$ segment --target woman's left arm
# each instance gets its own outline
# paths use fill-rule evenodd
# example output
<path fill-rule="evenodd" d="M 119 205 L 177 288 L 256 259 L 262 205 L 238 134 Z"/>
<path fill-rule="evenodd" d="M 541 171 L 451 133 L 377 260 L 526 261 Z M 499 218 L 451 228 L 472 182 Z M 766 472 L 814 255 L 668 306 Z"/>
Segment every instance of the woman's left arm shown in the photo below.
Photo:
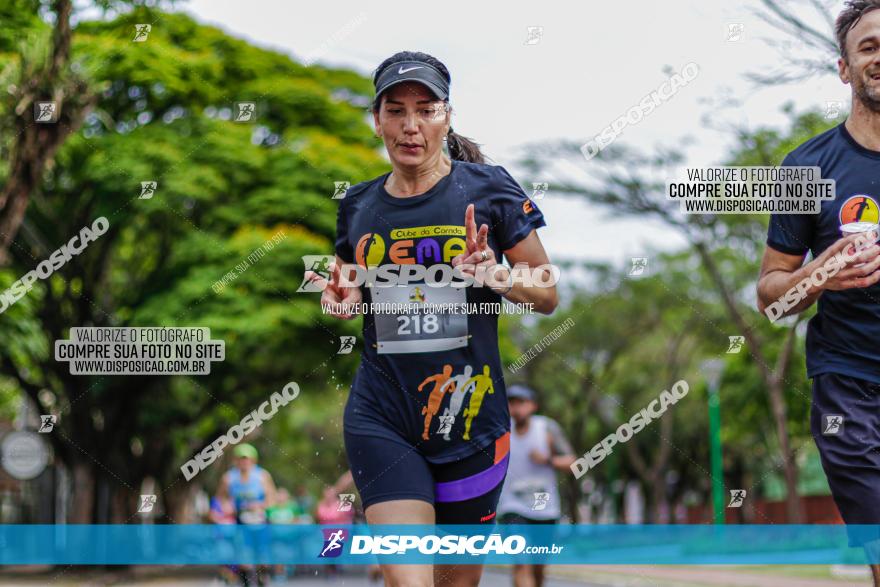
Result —
<path fill-rule="evenodd" d="M 533 303 L 535 311 L 544 314 L 550 314 L 554 311 L 558 304 L 556 285 L 542 287 L 536 284 L 545 283 L 550 283 L 554 280 L 552 273 L 548 267 L 550 263 L 536 230 L 532 230 L 530 234 L 511 248 L 503 252 L 512 266 L 523 264 L 526 270 L 530 271 L 534 277 L 533 286 L 527 286 L 522 283 L 511 283 L 509 278 L 505 280 L 505 275 L 500 272 L 497 280 L 508 283 L 508 285 L 492 288 L 512 303 Z"/>

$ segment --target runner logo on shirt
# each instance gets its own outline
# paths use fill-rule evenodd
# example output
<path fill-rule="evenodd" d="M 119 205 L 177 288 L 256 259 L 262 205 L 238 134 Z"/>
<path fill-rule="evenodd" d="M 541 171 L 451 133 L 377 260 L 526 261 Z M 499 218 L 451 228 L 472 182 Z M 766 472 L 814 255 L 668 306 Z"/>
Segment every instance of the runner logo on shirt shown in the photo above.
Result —
<path fill-rule="evenodd" d="M 379 266 L 385 255 L 385 242 L 381 235 L 374 233 L 366 233 L 358 241 L 355 252 L 356 260 L 357 264 L 364 268 L 368 267 Z"/>
<path fill-rule="evenodd" d="M 433 417 L 440 413 L 441 406 L 446 395 L 451 395 L 449 405 L 439 418 L 440 424 L 436 434 L 444 434 L 444 439 L 449 440 L 448 436 L 451 426 L 462 407 L 469 392 L 469 402 L 462 415 L 465 420 L 463 439 L 470 440 L 471 427 L 474 419 L 480 412 L 486 394 L 494 394 L 494 387 L 489 365 L 484 365 L 482 372 L 472 376 L 473 367 L 465 366 L 463 375 L 453 375 L 453 366 L 445 364 L 442 372 L 428 376 L 417 388 L 422 393 L 426 386 L 433 383 L 428 399 L 420 414 L 424 419 L 423 440 L 429 440 L 428 431 Z"/>
<path fill-rule="evenodd" d="M 840 224 L 846 224 L 854 222 L 865 222 L 878 223 L 880 220 L 880 209 L 876 200 L 870 196 L 861 194 L 849 197 L 843 204 L 840 209 L 839 216 Z"/>

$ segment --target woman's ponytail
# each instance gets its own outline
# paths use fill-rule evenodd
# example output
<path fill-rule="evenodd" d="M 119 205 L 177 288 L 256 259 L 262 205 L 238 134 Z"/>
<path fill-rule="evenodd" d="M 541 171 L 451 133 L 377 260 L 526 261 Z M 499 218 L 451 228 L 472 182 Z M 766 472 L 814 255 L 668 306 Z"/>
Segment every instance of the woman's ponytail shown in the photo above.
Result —
<path fill-rule="evenodd" d="M 454 132 L 451 125 L 447 135 L 447 143 L 450 159 L 474 163 L 485 164 L 486 160 L 479 147 L 479 145 L 470 139 Z"/>

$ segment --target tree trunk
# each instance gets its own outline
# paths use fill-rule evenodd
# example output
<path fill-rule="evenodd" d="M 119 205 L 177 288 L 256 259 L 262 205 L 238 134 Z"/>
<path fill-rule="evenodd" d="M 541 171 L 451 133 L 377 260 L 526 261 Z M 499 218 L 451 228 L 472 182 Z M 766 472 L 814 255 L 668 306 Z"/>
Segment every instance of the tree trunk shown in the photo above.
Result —
<path fill-rule="evenodd" d="M 118 484 L 112 491 L 110 516 L 111 514 L 111 524 L 126 524 L 137 523 L 137 508 L 139 496 L 125 487 Z"/>
<path fill-rule="evenodd" d="M 580 523 L 580 516 L 578 508 L 581 495 L 579 484 L 579 480 L 574 478 L 572 475 L 566 474 L 565 477 L 566 481 L 564 484 L 565 490 L 567 491 L 569 504 L 569 515 L 574 525 Z"/>
<path fill-rule="evenodd" d="M 98 96 L 90 92 L 87 83 L 68 70 L 72 33 L 70 23 L 73 8 L 71 0 L 56 0 L 51 4 L 55 19 L 50 62 L 30 79 L 23 82 L 13 98 L 17 132 L 12 139 L 9 173 L 5 184 L 0 190 L 0 267 L 9 262 L 9 249 L 24 218 L 31 195 L 40 185 L 44 173 L 53 163 L 55 154 L 70 134 L 76 132 L 98 100 Z M 57 121 L 53 123 L 36 123 L 33 110 L 35 105 L 40 100 L 56 102 Z"/>
<path fill-rule="evenodd" d="M 202 523 L 196 518 L 196 514 L 192 507 L 193 498 L 199 487 L 189 484 L 180 484 L 178 483 L 163 493 L 167 522 L 179 524 Z"/>
<path fill-rule="evenodd" d="M 803 316 L 802 312 L 787 334 L 783 347 L 776 361 L 775 368 L 771 369 L 768 354 L 765 350 L 763 342 L 755 331 L 749 326 L 735 302 L 731 291 L 727 286 L 705 244 L 700 242 L 693 244 L 701 258 L 706 269 L 718 288 L 723 303 L 731 318 L 738 325 L 741 335 L 745 337 L 749 351 L 755 358 L 767 388 L 774 420 L 774 424 L 782 456 L 782 462 L 787 488 L 786 504 L 788 523 L 796 524 L 801 523 L 800 501 L 797 492 L 797 469 L 791 449 L 786 419 L 786 407 L 782 384 L 796 340 L 796 328 Z"/>
<path fill-rule="evenodd" d="M 671 516 L 671 512 L 666 490 L 666 485 L 662 473 L 657 473 L 653 478 L 650 484 L 651 490 L 651 516 L 654 524 L 668 524 Z"/>
<path fill-rule="evenodd" d="M 798 475 L 796 463 L 791 450 L 786 420 L 786 408 L 783 393 L 783 387 L 780 379 L 775 379 L 768 387 L 770 402 L 773 415 L 775 428 L 782 455 L 782 463 L 787 491 L 786 500 L 787 523 L 794 524 L 802 524 L 802 515 L 799 497 L 797 493 L 797 481 Z"/>
<path fill-rule="evenodd" d="M 72 506 L 69 513 L 69 524 L 89 524 L 93 522 L 93 507 L 95 495 L 95 472 L 91 462 L 83 460 L 74 462 L 71 466 L 73 482 Z"/>

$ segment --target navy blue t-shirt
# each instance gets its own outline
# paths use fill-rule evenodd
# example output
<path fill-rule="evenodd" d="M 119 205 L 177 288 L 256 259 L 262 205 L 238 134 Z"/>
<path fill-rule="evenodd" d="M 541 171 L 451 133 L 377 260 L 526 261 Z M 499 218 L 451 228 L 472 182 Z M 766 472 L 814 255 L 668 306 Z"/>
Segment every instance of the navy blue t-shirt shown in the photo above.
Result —
<path fill-rule="evenodd" d="M 509 430 L 510 419 L 498 346 L 497 313 L 461 313 L 455 317 L 407 316 L 378 317 L 366 312 L 363 324 L 364 352 L 350 391 L 359 408 L 346 412 L 345 427 L 350 433 L 405 440 L 433 463 L 451 462 L 475 453 Z M 336 254 L 345 262 L 367 267 L 410 264 L 431 267 L 441 264 L 451 266 L 451 259 L 465 251 L 465 213 L 469 204 L 474 204 L 477 229 L 484 223 L 489 226 L 488 243 L 500 263 L 502 254 L 545 223 L 542 213 L 508 172 L 499 166 L 453 161 L 451 171 L 424 194 L 402 198 L 392 196 L 383 188 L 389 174 L 351 187 L 340 202 L 337 225 Z M 487 287 L 439 288 L 412 284 L 396 293 L 404 303 L 462 304 L 501 303 L 503 298 Z M 385 295 L 391 288 L 361 287 L 364 303 L 396 303 Z"/>
<path fill-rule="evenodd" d="M 842 124 L 801 144 L 784 159 L 783 166 L 820 166 L 822 178 L 836 180 L 836 196 L 834 200 L 822 201 L 819 215 L 787 214 L 772 214 L 766 243 L 774 249 L 787 254 L 800 255 L 810 251 L 814 259 L 841 237 L 839 225 L 859 221 L 879 223 L 878 204 L 880 200 L 880 152 L 869 150 L 857 143 Z M 869 287 L 837 291 L 825 290 L 818 299 L 818 313 L 809 321 L 806 344 L 807 372 L 810 378 L 823 373 L 838 373 L 880 383 L 880 305 L 880 283 Z"/>

